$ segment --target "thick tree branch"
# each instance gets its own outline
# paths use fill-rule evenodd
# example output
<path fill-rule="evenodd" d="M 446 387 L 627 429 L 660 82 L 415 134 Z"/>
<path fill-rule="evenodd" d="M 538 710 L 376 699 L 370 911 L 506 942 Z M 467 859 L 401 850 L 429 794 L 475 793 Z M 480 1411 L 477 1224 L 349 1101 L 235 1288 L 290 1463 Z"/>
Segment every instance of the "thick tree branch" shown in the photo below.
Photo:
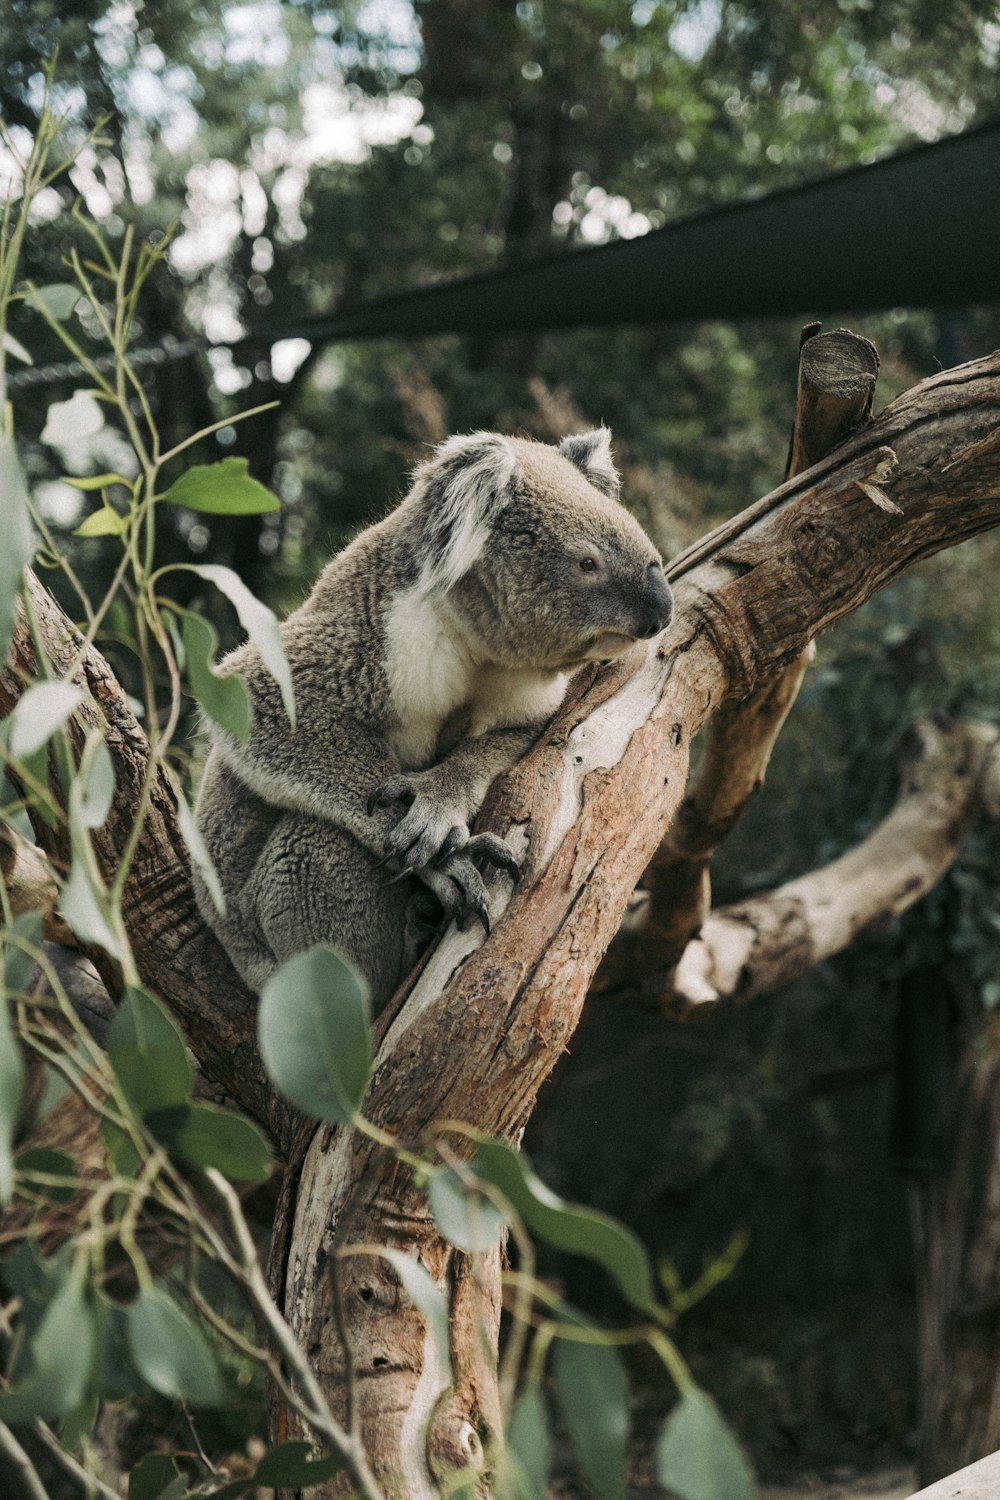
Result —
<path fill-rule="evenodd" d="M 640 920 L 621 932 L 598 976 L 597 988 L 613 988 L 637 972 L 664 973 L 675 965 L 711 909 L 709 866 L 717 848 L 741 819 L 749 801 L 761 788 L 773 747 L 816 651 L 811 640 L 801 652 L 744 699 L 726 703 L 706 726 L 704 752 L 679 809 L 645 875 L 648 895 Z M 800 352 L 796 407 L 785 478 L 803 473 L 870 419 L 879 363 L 876 348 L 865 338 L 842 329 L 821 335 L 816 324 L 804 329 Z"/>
<path fill-rule="evenodd" d="M 1000 522 L 1000 356 L 938 376 L 909 392 L 842 448 L 688 550 L 673 567 L 678 607 L 675 627 L 660 645 L 583 679 L 535 750 L 491 791 L 483 822 L 508 836 L 524 857 L 524 876 L 513 893 L 502 876 L 493 882 L 493 935 L 449 932 L 382 1021 L 380 1050 L 366 1112 L 384 1126 L 412 1139 L 434 1119 L 460 1119 L 516 1141 L 542 1084 L 573 1034 L 594 969 L 620 922 L 627 900 L 683 798 L 690 739 L 723 701 L 744 697 L 769 675 L 799 656 L 815 634 L 865 601 L 915 561 Z M 456 1254 L 439 1241 L 422 1192 L 401 1165 L 377 1166 L 369 1142 L 320 1129 L 307 1150 L 298 1184 L 289 1184 L 290 1244 L 275 1243 L 274 1281 L 285 1280 L 285 1311 L 306 1347 L 314 1349 L 332 1401 L 342 1392 L 343 1369 L 325 1270 L 337 1222 L 353 1192 L 351 1238 L 396 1246 L 418 1255 L 454 1303 Z M 483 1442 L 495 1427 L 495 1391 L 461 1373 L 449 1390 L 436 1390 L 414 1308 L 394 1306 L 391 1286 L 349 1284 L 344 1299 L 358 1369 L 361 1416 L 376 1472 L 383 1476 L 402 1463 L 425 1478 L 414 1499 L 436 1494 L 435 1466 L 449 1467 L 470 1422 Z M 498 1256 L 486 1265 L 478 1315 L 480 1332 L 493 1343 Z M 871 498 L 871 488 L 890 492 L 891 510 Z M 378 1355 L 386 1346 L 397 1352 L 390 1369 Z M 407 1424 L 420 1404 L 433 1415 Z"/>
<path fill-rule="evenodd" d="M 864 929 L 895 918 L 927 894 L 953 862 L 975 816 L 989 811 L 983 796 L 984 781 L 997 775 L 1000 764 L 999 732 L 994 726 L 970 721 L 943 723 L 927 718 L 914 727 L 897 803 L 891 812 L 865 840 L 832 863 L 769 892 L 713 911 L 687 946 L 670 982 L 663 984 L 662 999 L 670 1009 L 696 1007 L 726 999 L 742 1001 L 778 988 L 851 944 Z"/>

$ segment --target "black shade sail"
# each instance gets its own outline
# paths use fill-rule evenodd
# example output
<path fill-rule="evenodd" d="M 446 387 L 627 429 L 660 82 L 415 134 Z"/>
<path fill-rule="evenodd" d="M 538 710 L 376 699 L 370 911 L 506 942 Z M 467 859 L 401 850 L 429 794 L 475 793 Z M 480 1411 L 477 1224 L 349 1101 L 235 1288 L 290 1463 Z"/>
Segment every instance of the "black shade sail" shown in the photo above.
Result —
<path fill-rule="evenodd" d="M 910 306 L 970 305 L 1000 301 L 1000 122 L 799 187 L 696 215 L 639 238 L 551 255 L 521 266 L 380 299 L 280 332 L 317 341 L 541 330 L 574 326 L 804 314 Z"/>

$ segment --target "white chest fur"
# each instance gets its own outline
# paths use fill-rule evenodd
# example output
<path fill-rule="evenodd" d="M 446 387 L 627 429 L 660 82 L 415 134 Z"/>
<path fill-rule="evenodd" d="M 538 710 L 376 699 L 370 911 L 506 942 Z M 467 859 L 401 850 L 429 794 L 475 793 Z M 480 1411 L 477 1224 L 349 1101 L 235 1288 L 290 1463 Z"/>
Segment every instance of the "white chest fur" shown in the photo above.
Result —
<path fill-rule="evenodd" d="M 432 763 L 441 733 L 448 720 L 460 713 L 468 717 L 467 735 L 477 736 L 496 728 L 533 724 L 548 718 L 563 699 L 567 681 L 566 674 L 477 662 L 445 626 L 431 600 L 415 590 L 401 596 L 394 605 L 387 621 L 387 675 L 397 727 L 391 738 L 404 769 L 418 769 Z"/>

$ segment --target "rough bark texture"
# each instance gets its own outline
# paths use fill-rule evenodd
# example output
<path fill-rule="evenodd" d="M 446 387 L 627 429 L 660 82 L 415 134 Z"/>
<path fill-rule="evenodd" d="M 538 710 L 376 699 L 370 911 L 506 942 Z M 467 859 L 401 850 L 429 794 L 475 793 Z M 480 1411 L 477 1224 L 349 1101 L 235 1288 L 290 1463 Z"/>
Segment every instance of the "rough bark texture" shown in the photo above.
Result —
<path fill-rule="evenodd" d="M 646 874 L 647 901 L 638 921 L 630 924 L 610 952 L 598 978 L 598 988 L 611 989 L 639 974 L 652 974 L 654 986 L 662 987 L 662 975 L 677 963 L 711 909 L 710 863 L 717 847 L 740 820 L 750 799 L 761 789 L 772 750 L 816 650 L 810 640 L 802 652 L 763 681 L 744 699 L 725 703 L 707 726 L 705 748 L 687 793 Z M 816 323 L 803 330 L 794 420 L 785 479 L 796 476 L 813 466 L 870 419 L 880 359 L 869 340 L 842 329 L 823 335 Z"/>
<path fill-rule="evenodd" d="M 661 992 L 663 1003 L 672 1009 L 688 1009 L 725 999 L 741 1001 L 776 989 L 852 943 L 865 928 L 897 916 L 924 896 L 951 865 L 975 815 L 985 811 L 981 788 L 1000 766 L 997 728 L 977 722 L 926 719 L 912 730 L 897 805 L 867 838 L 838 859 L 775 890 L 713 911 L 685 950 L 678 967 Z"/>
<path fill-rule="evenodd" d="M 493 935 L 449 932 L 381 1020 L 378 1065 L 365 1112 L 409 1141 L 435 1119 L 458 1119 L 516 1141 L 542 1084 L 573 1033 L 595 967 L 619 925 L 626 903 L 683 798 L 691 738 L 722 702 L 744 697 L 799 656 L 816 633 L 860 604 L 918 559 L 1000 522 L 1000 356 L 939 375 L 908 393 L 842 448 L 688 550 L 672 567 L 679 611 L 668 638 L 603 671 L 587 674 L 536 749 L 491 791 L 483 822 L 508 836 L 523 855 L 525 873 L 516 892 L 498 875 L 491 891 Z M 478 1457 L 495 1429 L 499 1256 L 477 1257 L 475 1266 L 438 1240 L 423 1196 L 404 1167 L 375 1159 L 368 1142 L 323 1128 L 294 1139 L 294 1121 L 267 1093 L 252 1041 L 253 1003 L 194 910 L 169 784 L 157 777 L 150 820 L 129 883 L 125 906 L 141 972 L 181 1019 L 204 1070 L 272 1131 L 291 1159 L 274 1246 L 273 1277 L 291 1321 L 338 1410 L 346 1406 L 340 1332 L 353 1350 L 356 1374 L 350 1388 L 376 1470 L 390 1494 L 416 1500 L 441 1493 L 443 1474 Z M 338 1226 L 349 1250 L 390 1244 L 420 1257 L 451 1300 L 455 1382 L 447 1386 L 419 1316 L 404 1300 L 382 1262 L 369 1254 L 338 1255 L 341 1311 L 332 1306 L 329 1271 Z M 97 845 L 106 869 L 117 863 L 145 763 L 145 742 L 100 654 L 87 652 L 83 675 L 105 718 L 119 780 L 116 808 Z M 76 647 L 63 618 L 40 589 L 36 600 L 43 638 L 57 660 L 69 660 Z M 13 662 L 0 676 L 0 709 L 8 709 L 35 666 L 22 629 Z"/>
<path fill-rule="evenodd" d="M 683 796 L 690 739 L 724 699 L 747 696 L 764 677 L 798 656 L 817 631 L 857 606 L 915 560 L 1000 521 L 1000 360 L 949 372 L 913 390 L 835 454 L 690 549 L 673 567 L 678 607 L 676 624 L 665 642 L 583 682 L 534 752 L 493 790 L 482 821 L 510 838 L 524 854 L 524 877 L 515 893 L 500 879 L 493 890 L 493 935 L 449 933 L 405 992 L 383 1038 L 367 1111 L 380 1123 L 413 1138 L 430 1119 L 457 1118 L 516 1141 L 540 1087 L 572 1034 L 594 969 L 620 922 L 626 902 Z M 422 1195 L 402 1169 L 364 1179 L 371 1148 L 319 1131 L 308 1148 L 291 1215 L 290 1246 L 274 1260 L 275 1278 L 285 1269 L 285 1309 L 305 1346 L 315 1353 L 330 1394 L 341 1400 L 341 1367 L 326 1267 L 340 1213 L 357 1183 L 349 1239 L 389 1243 L 419 1256 L 454 1300 L 457 1258 L 436 1238 Z M 345 1284 L 344 1313 L 358 1369 L 356 1395 L 376 1470 L 392 1494 L 435 1495 L 435 1473 L 469 1451 L 468 1426 L 486 1446 L 497 1402 L 489 1371 L 439 1394 L 426 1357 L 415 1359 L 414 1314 L 398 1300 L 364 1295 Z M 482 1273 L 488 1290 L 470 1324 L 492 1331 L 496 1259 Z M 892 510 L 871 499 L 871 487 L 891 492 Z M 389 1366 L 378 1356 L 385 1348 L 401 1352 Z"/>

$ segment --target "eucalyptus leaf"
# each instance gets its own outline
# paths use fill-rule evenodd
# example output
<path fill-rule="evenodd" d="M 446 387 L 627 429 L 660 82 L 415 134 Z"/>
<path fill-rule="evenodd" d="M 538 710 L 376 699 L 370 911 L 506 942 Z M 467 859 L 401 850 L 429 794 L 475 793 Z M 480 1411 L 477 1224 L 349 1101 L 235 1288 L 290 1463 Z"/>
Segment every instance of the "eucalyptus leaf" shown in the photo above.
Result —
<path fill-rule="evenodd" d="M 223 1403 L 224 1394 L 211 1349 L 203 1333 L 160 1284 L 142 1290 L 127 1314 L 129 1347 L 135 1367 L 146 1383 L 161 1394 L 174 1399 L 182 1399 L 195 1406 L 216 1406 Z"/>
<path fill-rule="evenodd" d="M 272 1158 L 268 1141 L 260 1129 L 248 1119 L 210 1103 L 189 1103 L 148 1111 L 144 1117 L 151 1131 L 175 1159 L 198 1169 L 214 1168 L 235 1181 L 248 1182 L 265 1182 L 272 1171 Z"/>
<path fill-rule="evenodd" d="M 110 813 L 115 787 L 115 774 L 110 752 L 102 737 L 94 737 L 86 746 L 78 775 L 74 779 L 71 791 L 75 819 L 81 827 L 92 830 L 102 827 Z"/>
<path fill-rule="evenodd" d="M 513 1408 L 507 1434 L 507 1444 L 517 1462 L 532 1495 L 542 1500 L 548 1493 L 551 1462 L 551 1440 L 544 1397 L 539 1386 L 528 1386 L 519 1396 Z"/>
<path fill-rule="evenodd" d="M 192 466 L 157 499 L 207 514 L 238 515 L 260 514 L 280 510 L 280 502 L 262 485 L 249 475 L 247 458 L 230 457 L 211 464 Z"/>
<path fill-rule="evenodd" d="M 74 934 L 83 942 L 97 944 L 113 957 L 121 961 L 123 957 L 121 946 L 106 916 L 101 899 L 92 884 L 83 858 L 74 856 L 70 869 L 70 875 L 60 895 L 60 911 Z"/>
<path fill-rule="evenodd" d="M 127 528 L 127 520 L 109 505 L 104 505 L 99 509 L 93 512 L 74 530 L 73 534 L 82 538 L 92 538 L 110 535 L 122 536 Z"/>
<path fill-rule="evenodd" d="M 106 1117 L 101 1120 L 99 1129 L 110 1163 L 115 1174 L 122 1177 L 133 1178 L 137 1177 L 142 1164 L 142 1158 L 131 1137 L 122 1127 Z"/>
<path fill-rule="evenodd" d="M 372 1061 L 369 994 L 364 980 L 345 958 L 327 945 L 319 945 L 288 960 L 264 985 L 258 1016 L 259 1041 L 265 1068 L 279 1091 L 301 1110 L 335 1125 L 352 1122 L 368 1088 Z"/>
<path fill-rule="evenodd" d="M 218 913 L 225 916 L 226 902 L 221 883 L 192 810 L 179 788 L 175 788 L 177 800 L 177 821 L 179 830 L 193 864 L 202 880 Z"/>
<path fill-rule="evenodd" d="M 0 423 L 0 535 L 4 539 L 0 551 L 0 660 L 5 659 L 11 640 L 16 616 L 17 600 L 24 569 L 30 561 L 35 547 L 27 501 L 27 487 L 13 440 Z"/>
<path fill-rule="evenodd" d="M 440 1371 L 444 1373 L 442 1377 L 451 1380 L 450 1333 L 449 1308 L 447 1299 L 430 1274 L 418 1260 L 402 1251 L 387 1249 L 381 1252 L 393 1267 L 405 1291 L 426 1320 L 434 1341 Z"/>
<path fill-rule="evenodd" d="M 30 288 L 26 294 L 27 303 L 36 309 L 44 308 L 55 320 L 62 321 L 69 317 L 83 294 L 79 286 L 72 283 L 61 282 Z"/>
<path fill-rule="evenodd" d="M 22 343 L 4 329 L 1 336 L 4 349 L 26 364 L 33 365 L 34 361 L 31 355 Z"/>
<path fill-rule="evenodd" d="M 264 1488 L 303 1490 L 333 1477 L 343 1469 L 343 1461 L 335 1456 L 313 1459 L 309 1457 L 311 1445 L 305 1440 L 288 1440 L 275 1446 L 261 1459 L 253 1475 L 230 1482 L 210 1492 L 210 1500 L 235 1500 L 255 1489 Z"/>
<path fill-rule="evenodd" d="M 296 719 L 294 691 L 291 672 L 282 641 L 279 623 L 273 611 L 261 602 L 231 569 L 215 564 L 191 565 L 191 570 L 213 584 L 230 600 L 248 637 L 259 653 L 263 664 L 278 685 L 290 725 L 294 730 Z"/>
<path fill-rule="evenodd" d="M 13 1388 L 0 1394 L 0 1422 L 19 1423 L 59 1418 L 77 1407 L 83 1399 L 94 1353 L 94 1321 L 86 1300 L 82 1266 L 71 1266 L 35 1330 L 28 1347 L 26 1372 Z"/>
<path fill-rule="evenodd" d="M 472 1168 L 478 1177 L 496 1187 L 528 1229 L 555 1248 L 589 1258 L 605 1268 L 632 1306 L 647 1313 L 657 1307 L 655 1285 L 647 1252 L 633 1233 L 608 1215 L 564 1202 L 532 1172 L 526 1158 L 504 1142 L 483 1137 L 479 1142 Z"/>
<path fill-rule="evenodd" d="M 192 693 L 207 715 L 241 743 L 248 738 L 251 724 L 251 703 L 248 690 L 242 678 L 235 674 L 222 674 L 212 665 L 218 646 L 218 638 L 212 625 L 200 615 L 187 610 L 183 617 L 183 633 L 188 680 Z"/>
<path fill-rule="evenodd" d="M 450 1166 L 435 1172 L 428 1185 L 428 1202 L 438 1228 L 445 1239 L 467 1253 L 490 1252 L 497 1247 L 504 1224 L 504 1216 L 498 1207 L 483 1194 L 466 1186 Z"/>
<path fill-rule="evenodd" d="M 27 1181 L 23 1183 L 23 1190 L 54 1203 L 66 1203 L 72 1200 L 76 1193 L 77 1168 L 74 1159 L 66 1153 L 53 1148 L 39 1146 L 23 1148 L 16 1154 L 15 1167 L 18 1174 L 42 1174 L 46 1176 L 68 1178 L 72 1181 L 64 1185 L 58 1185 Z"/>
<path fill-rule="evenodd" d="M 131 985 L 126 989 L 109 1027 L 106 1042 L 107 1052 L 118 1083 L 132 1107 L 141 1115 L 160 1109 L 189 1103 L 193 1086 L 193 1069 L 179 1028 L 161 1003 L 145 990 Z"/>
<path fill-rule="evenodd" d="M 619 1352 L 613 1346 L 558 1339 L 552 1348 L 556 1398 L 582 1474 L 604 1500 L 614 1500 L 623 1495 L 627 1477 L 627 1457 L 630 1428 L 627 1376 Z"/>
<path fill-rule="evenodd" d="M 63 726 L 84 700 L 85 695 L 80 687 L 75 684 L 55 681 L 43 681 L 28 687 L 18 701 L 11 717 L 10 739 L 9 743 L 11 754 L 18 759 L 34 754 L 44 746 L 55 732 Z"/>
<path fill-rule="evenodd" d="M 172 1456 L 154 1452 L 144 1456 L 129 1473 L 128 1500 L 159 1500 L 164 1490 L 180 1476 L 180 1471 Z"/>
<path fill-rule="evenodd" d="M 15 1037 L 10 1020 L 7 997 L 0 995 L 0 1205 L 8 1205 L 13 1194 L 14 1176 L 13 1147 L 24 1093 L 25 1065 L 19 1043 Z"/>
<path fill-rule="evenodd" d="M 84 492 L 99 490 L 116 484 L 131 488 L 131 481 L 126 477 L 115 471 L 111 471 L 92 476 L 79 477 L 67 476 L 65 482 L 77 489 Z"/>
<path fill-rule="evenodd" d="M 754 1500 L 755 1486 L 751 1470 L 734 1436 L 711 1399 L 703 1392 L 694 1388 L 687 1391 L 667 1419 L 656 1446 L 656 1472 L 659 1483 L 676 1494 L 680 1500 Z"/>

